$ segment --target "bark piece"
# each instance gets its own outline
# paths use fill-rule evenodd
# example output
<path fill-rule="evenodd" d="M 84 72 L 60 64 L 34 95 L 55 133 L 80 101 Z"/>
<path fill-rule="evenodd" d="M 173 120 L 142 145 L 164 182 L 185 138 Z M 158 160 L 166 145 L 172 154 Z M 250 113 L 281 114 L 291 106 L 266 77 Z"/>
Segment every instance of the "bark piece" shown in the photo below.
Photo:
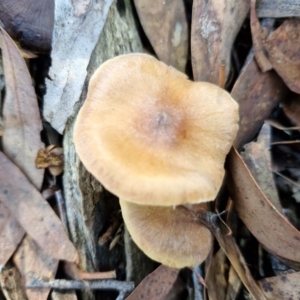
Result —
<path fill-rule="evenodd" d="M 109 218 L 113 208 L 119 210 L 117 199 L 103 192 L 102 186 L 84 168 L 76 155 L 73 142 L 73 128 L 77 113 L 80 107 L 81 103 L 79 103 L 75 106 L 75 110 L 67 125 L 64 136 L 64 157 L 65 171 L 63 177 L 64 190 L 69 230 L 71 239 L 78 249 L 80 257 L 80 269 L 89 272 L 111 270 L 117 268 L 122 257 L 123 248 L 121 254 L 119 245 L 115 247 L 109 252 L 107 244 L 98 245 L 99 236 L 104 233 L 109 225 Z M 85 100 L 88 82 L 91 76 L 101 63 L 110 58 L 116 55 L 133 52 L 142 52 L 142 46 L 135 23 L 130 2 L 124 1 L 125 7 L 118 5 L 116 0 L 111 8 L 105 25 L 98 42 L 91 57 L 88 70 L 88 75 L 84 87 L 82 91 L 81 102 Z M 86 291 L 82 298 L 87 299 L 94 299 L 93 293 Z"/>
<path fill-rule="evenodd" d="M 87 67 L 89 63 L 91 54 L 95 47 L 106 20 L 109 8 L 113 0 L 91 1 L 92 0 L 83 1 L 77 1 L 67 0 L 65 1 L 56 1 L 55 6 L 55 18 L 51 57 L 52 59 L 52 66 L 49 73 L 50 79 L 46 80 L 47 93 L 44 98 L 44 117 L 58 132 L 63 133 L 67 119 L 72 114 L 74 105 L 79 99 L 87 74 Z"/>
<path fill-rule="evenodd" d="M 259 18 L 274 18 L 295 17 L 300 17 L 300 4 L 298 0 L 258 0 L 257 3 L 257 14 Z"/>
<path fill-rule="evenodd" d="M 192 24 L 191 41 L 192 63 L 194 79 L 198 81 L 207 81 L 219 85 L 219 71 L 221 66 L 225 64 L 226 79 L 230 70 L 230 60 L 232 47 L 237 34 L 244 21 L 249 10 L 249 0 L 229 0 L 223 1 L 213 0 L 209 1 L 199 0 L 195 0 L 193 3 Z"/>

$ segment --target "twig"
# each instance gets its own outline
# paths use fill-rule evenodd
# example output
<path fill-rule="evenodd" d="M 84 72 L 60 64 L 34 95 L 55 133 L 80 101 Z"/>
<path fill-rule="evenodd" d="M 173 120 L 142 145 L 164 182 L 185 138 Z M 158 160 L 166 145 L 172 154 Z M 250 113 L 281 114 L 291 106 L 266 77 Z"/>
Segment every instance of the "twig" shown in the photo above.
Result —
<path fill-rule="evenodd" d="M 74 289 L 107 290 L 115 290 L 119 291 L 119 295 L 117 299 L 120 300 L 124 299 L 125 295 L 131 292 L 134 288 L 134 283 L 128 281 L 106 280 L 85 281 L 79 280 L 50 279 L 45 277 L 38 276 L 32 272 L 29 272 L 29 278 L 33 280 L 25 285 L 28 288 L 44 288 L 63 289 L 67 290 Z"/>
<path fill-rule="evenodd" d="M 86 272 L 82 271 L 78 268 L 76 264 L 69 262 L 64 261 L 63 268 L 65 272 L 71 279 L 79 281 L 84 280 L 100 280 L 115 279 L 116 277 L 116 271 L 96 272 Z"/>

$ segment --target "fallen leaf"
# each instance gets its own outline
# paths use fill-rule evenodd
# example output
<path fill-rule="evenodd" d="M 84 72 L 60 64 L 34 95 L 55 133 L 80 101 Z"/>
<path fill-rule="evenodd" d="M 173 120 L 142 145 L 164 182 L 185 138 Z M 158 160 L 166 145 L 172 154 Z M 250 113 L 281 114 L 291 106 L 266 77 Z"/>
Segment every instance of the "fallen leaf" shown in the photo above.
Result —
<path fill-rule="evenodd" d="M 300 26 L 300 19 L 288 19 L 283 22 L 281 26 L 276 29 L 268 38 L 264 43 L 264 46 L 267 52 L 268 57 L 273 67 L 289 88 L 291 90 L 296 93 L 300 94 Z"/>
<path fill-rule="evenodd" d="M 63 149 L 60 147 L 54 145 L 50 145 L 45 149 L 41 149 L 38 151 L 35 163 L 37 168 L 47 168 L 51 166 L 56 166 L 54 167 L 62 166 L 63 164 Z"/>
<path fill-rule="evenodd" d="M 281 213 L 282 209 L 272 173 L 271 157 L 270 148 L 270 125 L 266 123 L 263 126 L 259 134 L 256 142 L 252 142 L 244 146 L 245 151 L 242 152 L 241 155 L 249 170 L 259 186 L 266 196 L 276 208 Z"/>
<path fill-rule="evenodd" d="M 22 300 L 26 299 L 25 287 L 24 289 L 23 284 L 19 271 L 18 273 L 18 271 L 16 267 L 8 267 L 0 272 L 0 278 L 1 290 L 7 300 Z"/>
<path fill-rule="evenodd" d="M 19 223 L 11 214 L 10 210 L 0 201 L 0 271 L 7 262 L 21 241 L 25 233 L 24 229 L 23 229 Z"/>
<path fill-rule="evenodd" d="M 300 272 L 294 272 L 296 273 L 284 274 L 279 276 L 269 277 L 258 281 L 258 283 L 265 295 L 267 300 L 290 299 L 299 299 L 300 289 Z"/>
<path fill-rule="evenodd" d="M 167 299 L 167 295 L 169 294 L 177 279 L 180 269 L 173 269 L 163 265 L 161 265 L 155 270 L 145 278 L 142 281 L 135 289 L 125 300 L 136 300 L 140 299 L 147 300 L 163 300 Z"/>
<path fill-rule="evenodd" d="M 195 81 L 207 81 L 215 84 L 219 84 L 219 70 L 222 65 L 225 65 L 226 79 L 230 70 L 230 63 L 232 47 L 235 39 L 244 21 L 249 10 L 249 1 L 245 0 L 229 0 L 223 1 L 213 0 L 209 1 L 195 0 L 193 2 L 192 22 L 191 37 L 191 48 L 193 73 Z"/>
<path fill-rule="evenodd" d="M 30 282 L 31 279 L 28 276 L 29 272 L 34 272 L 39 275 L 54 279 L 58 266 L 59 261 L 51 257 L 42 250 L 35 242 L 32 238 L 27 235 L 26 236 L 17 250 L 13 257 L 13 261 L 20 273 L 25 283 Z M 34 289 L 26 288 L 26 293 L 29 300 L 46 300 L 51 289 Z"/>
<path fill-rule="evenodd" d="M 3 121 L 4 133 L 2 139 L 3 152 L 23 171 L 34 186 L 40 190 L 43 180 L 44 170 L 38 170 L 35 166 L 35 160 L 38 150 L 43 147 L 40 134 L 42 130 L 42 125 L 36 97 L 31 78 L 24 60 L 21 56 L 19 50 L 11 39 L 4 30 L 0 26 L 0 35 L 2 42 L 2 49 L 4 72 L 6 87 L 5 98 L 3 106 Z"/>
<path fill-rule="evenodd" d="M 189 37 L 188 36 L 188 27 L 185 9 L 183 1 L 168 1 L 154 0 L 150 1 L 146 0 L 134 0 L 135 5 L 141 24 L 153 48 L 159 59 L 167 64 L 172 66 L 181 71 L 185 72 L 187 62 Z"/>
<path fill-rule="evenodd" d="M 286 218 L 282 216 L 266 197 L 259 187 L 250 173 L 242 159 L 235 149 L 232 149 L 228 156 L 227 169 L 229 174 L 228 179 L 228 188 L 239 216 L 249 230 L 268 251 L 278 256 L 294 261 L 300 261 L 300 252 L 298 251 L 300 238 L 300 232 L 288 222 Z"/>
<path fill-rule="evenodd" d="M 46 147 L 46 149 L 40 149 L 38 152 L 35 163 L 37 168 L 48 168 L 49 172 L 54 176 L 56 176 L 60 175 L 63 171 L 63 148 L 60 147 L 56 145 L 51 145 Z"/>
<path fill-rule="evenodd" d="M 233 88 L 231 94 L 234 99 L 239 103 L 239 111 L 240 115 L 239 128 L 236 138 L 234 142 L 234 146 L 239 149 L 245 144 L 251 141 L 258 132 L 266 118 L 276 106 L 284 97 L 288 91 L 281 79 L 275 72 L 271 71 L 265 73 L 261 72 L 255 60 L 253 52 L 248 59 Z"/>
<path fill-rule="evenodd" d="M 232 266 L 231 266 L 229 270 L 228 281 L 228 286 L 225 300 L 231 300 L 238 299 L 239 294 L 242 286 L 241 281 L 237 273 Z"/>
<path fill-rule="evenodd" d="M 26 231 L 46 253 L 54 258 L 73 262 L 77 260 L 77 252 L 73 245 L 69 240 L 62 224 L 47 202 L 31 183 L 28 180 L 18 167 L 17 167 L 0 151 L 0 163 L 1 167 L 0 172 L 0 199 L 7 207 Z"/>
<path fill-rule="evenodd" d="M 212 232 L 219 244 L 222 249 L 228 258 L 231 264 L 237 273 L 244 285 L 252 296 L 257 300 L 266 300 L 263 294 L 257 285 L 253 278 L 245 260 L 236 243 L 231 233 L 230 229 L 221 222 L 218 221 L 220 217 L 216 214 L 209 212 L 202 212 L 197 215 L 197 219 L 208 228 Z"/>
<path fill-rule="evenodd" d="M 256 61 L 263 73 L 272 69 L 272 65 L 266 55 L 266 51 L 263 44 L 262 39 L 260 24 L 258 19 L 256 15 L 256 0 L 251 0 L 250 9 L 250 21 L 252 37 L 253 45 Z"/>
<path fill-rule="evenodd" d="M 207 287 L 207 292 L 210 300 L 211 299 L 223 299 L 225 294 L 226 294 L 227 284 L 227 275 L 229 268 L 229 266 L 226 255 L 222 249 L 221 247 L 216 254 L 212 257 L 212 260 L 208 268 L 206 275 L 205 280 Z"/>
<path fill-rule="evenodd" d="M 51 300 L 76 300 L 78 299 L 75 291 L 73 290 L 53 290 L 51 294 Z"/>

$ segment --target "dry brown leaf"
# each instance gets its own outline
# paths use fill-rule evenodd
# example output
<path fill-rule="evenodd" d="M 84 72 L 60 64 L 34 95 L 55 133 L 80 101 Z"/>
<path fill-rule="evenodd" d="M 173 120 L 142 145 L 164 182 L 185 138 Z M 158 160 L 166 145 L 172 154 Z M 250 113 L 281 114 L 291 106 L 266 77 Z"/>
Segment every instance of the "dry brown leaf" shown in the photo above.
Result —
<path fill-rule="evenodd" d="M 180 269 L 173 269 L 163 265 L 161 265 L 155 270 L 145 278 L 142 281 L 130 295 L 125 300 L 136 300 L 140 299 L 147 300 L 163 300 L 167 299 L 167 296 L 171 290 L 178 276 Z"/>
<path fill-rule="evenodd" d="M 272 172 L 271 158 L 270 147 L 270 125 L 266 123 L 263 126 L 259 134 L 256 142 L 252 142 L 244 146 L 245 150 L 241 155 L 249 170 L 259 186 L 266 196 L 276 208 L 280 212 L 282 211 L 282 207 L 280 203 Z"/>
<path fill-rule="evenodd" d="M 63 164 L 63 149 L 60 147 L 54 145 L 50 145 L 45 149 L 41 149 L 38 151 L 35 163 L 37 168 L 47 168 L 51 166 L 57 166 L 55 167 L 62 166 Z"/>
<path fill-rule="evenodd" d="M 214 0 L 210 1 L 194 0 L 193 5 L 192 21 L 191 44 L 192 63 L 194 79 L 198 81 L 207 81 L 215 84 L 219 84 L 219 70 L 222 65 L 225 65 L 226 78 L 230 70 L 230 60 L 232 47 L 237 34 L 243 23 L 249 10 L 249 0 L 228 0 L 224 1 Z"/>
<path fill-rule="evenodd" d="M 240 279 L 251 295 L 257 300 L 266 300 L 262 292 L 257 285 L 253 278 L 245 260 L 236 243 L 230 231 L 230 229 L 221 222 L 219 222 L 219 218 L 216 214 L 209 212 L 203 212 L 197 215 L 198 220 L 211 230 L 214 235 L 222 249 L 230 261 L 231 264 L 237 273 Z"/>
<path fill-rule="evenodd" d="M 1 289 L 4 295 L 6 300 L 22 300 L 26 299 L 26 296 L 25 289 L 23 286 L 21 277 L 16 267 L 9 267 L 9 268 L 2 270 L 0 274 L 0 279 Z"/>
<path fill-rule="evenodd" d="M 228 179 L 228 187 L 232 198 L 239 216 L 252 234 L 256 237 L 259 242 L 275 255 L 294 261 L 300 261 L 299 243 L 300 239 L 300 232 L 289 223 L 276 209 L 261 190 L 250 173 L 242 159 L 235 149 L 232 149 L 228 157 L 227 168 L 229 174 Z"/>
<path fill-rule="evenodd" d="M 290 120 L 293 123 L 297 126 L 300 126 L 300 95 L 298 94 L 293 94 L 283 102 L 283 109 L 284 113 Z"/>
<path fill-rule="evenodd" d="M 51 300 L 76 300 L 78 299 L 76 293 L 76 291 L 72 290 L 53 290 L 51 294 Z"/>
<path fill-rule="evenodd" d="M 251 28 L 252 37 L 253 45 L 255 56 L 257 63 L 262 71 L 263 73 L 272 69 L 272 65 L 268 59 L 266 55 L 266 51 L 263 44 L 262 39 L 261 30 L 260 26 L 259 21 L 256 15 L 256 0 L 251 0 L 251 12 L 250 14 L 251 18 L 250 22 Z"/>
<path fill-rule="evenodd" d="M 273 67 L 283 80 L 288 87 L 294 92 L 300 94 L 300 26 L 300 19 L 287 19 L 282 25 L 273 32 L 265 42 L 264 46 L 267 51 L 268 57 Z"/>
<path fill-rule="evenodd" d="M 205 281 L 207 286 L 207 290 L 209 298 L 211 300 L 223 299 L 225 294 L 226 294 L 227 284 L 227 275 L 229 267 L 227 260 L 227 258 L 224 252 L 221 247 L 218 251 L 213 257 L 206 274 Z"/>
<path fill-rule="evenodd" d="M 18 49 L 14 43 L 4 30 L 0 26 L 0 35 L 2 42 L 2 49 L 4 73 L 6 87 L 5 98 L 3 108 L 3 121 L 4 133 L 2 139 L 3 152 L 23 171 L 34 186 L 39 190 L 43 181 L 44 170 L 38 170 L 35 166 L 35 160 L 38 150 L 43 147 L 40 135 L 42 129 L 42 125 L 36 97 L 31 78 L 26 65 Z"/>
<path fill-rule="evenodd" d="M 239 111 L 240 115 L 239 128 L 234 144 L 235 147 L 239 149 L 245 144 L 251 141 L 259 130 L 265 119 L 277 105 L 283 99 L 287 92 L 287 89 L 278 75 L 272 71 L 265 73 L 261 72 L 256 62 L 253 54 L 252 53 L 245 65 L 234 86 L 231 93 L 232 97 L 239 103 Z"/>
<path fill-rule="evenodd" d="M 241 280 L 240 279 L 237 273 L 232 266 L 231 266 L 229 270 L 228 281 L 228 286 L 225 300 L 233 300 L 238 298 L 240 290 L 242 286 Z"/>
<path fill-rule="evenodd" d="M 24 229 L 23 229 L 19 223 L 11 214 L 10 210 L 0 201 L 0 269 L 6 264 L 22 239 L 25 233 Z"/>
<path fill-rule="evenodd" d="M 53 279 L 55 276 L 58 266 L 58 260 L 51 257 L 44 252 L 35 242 L 32 238 L 27 235 L 26 236 L 17 250 L 13 257 L 14 262 L 26 283 L 31 281 L 27 276 L 29 272 L 33 272 L 40 275 Z M 29 300 L 46 300 L 51 289 L 34 289 L 26 288 L 26 293 Z"/>
<path fill-rule="evenodd" d="M 17 167 L 0 151 L 0 163 L 1 167 L 0 172 L 0 201 L 3 202 L 26 231 L 37 243 L 47 253 L 54 258 L 70 261 L 77 261 L 77 252 L 73 245 L 68 238 L 61 222 L 55 214 L 47 202 L 31 183 L 28 180 L 18 167 Z"/>
<path fill-rule="evenodd" d="M 56 145 L 51 145 L 46 147 L 46 149 L 40 149 L 38 152 L 35 163 L 37 168 L 48 168 L 50 173 L 54 176 L 56 176 L 60 175 L 63 171 L 63 148 L 60 147 Z"/>
<path fill-rule="evenodd" d="M 300 275 L 299 271 L 294 273 L 284 274 L 283 275 L 271 277 L 263 279 L 258 282 L 267 299 L 270 300 L 274 300 L 283 299 L 281 300 L 290 299 L 299 299 L 300 289 Z"/>
<path fill-rule="evenodd" d="M 134 0 L 135 5 L 140 21 L 147 36 L 159 59 L 167 64 L 172 66 L 183 72 L 185 72 L 187 62 L 189 37 L 188 36 L 188 27 L 185 10 L 184 3 L 183 1 L 168 1 L 154 0 L 150 1 L 146 0 Z"/>

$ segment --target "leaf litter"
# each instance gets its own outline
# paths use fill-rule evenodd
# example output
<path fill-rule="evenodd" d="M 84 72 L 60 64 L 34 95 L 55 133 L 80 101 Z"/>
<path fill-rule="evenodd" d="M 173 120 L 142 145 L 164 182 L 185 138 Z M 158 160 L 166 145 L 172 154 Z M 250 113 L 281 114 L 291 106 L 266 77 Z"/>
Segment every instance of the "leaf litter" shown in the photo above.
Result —
<path fill-rule="evenodd" d="M 224 1 L 223 6 L 217 1 L 194 1 L 190 18 L 184 18 L 182 6 L 168 10 L 166 6 L 143 4 L 141 0 L 136 0 L 135 4 L 143 27 L 154 50 L 159 58 L 184 71 L 184 66 L 190 64 L 195 80 L 203 80 L 226 86 L 240 106 L 240 127 L 234 145 L 242 154 L 232 149 L 226 163 L 227 176 L 225 182 L 227 187 L 213 211 L 220 211 L 232 197 L 234 208 L 226 209 L 236 217 L 227 221 L 233 228 L 232 233 L 227 224 L 206 222 L 220 244 L 215 248 L 204 284 L 208 287 L 207 299 L 238 299 L 244 286 L 257 299 L 288 299 L 295 296 L 300 292 L 298 272 L 266 277 L 264 272 L 255 273 L 252 266 L 248 266 L 243 242 L 250 237 L 265 248 L 257 254 L 257 260 L 262 260 L 266 253 L 273 254 L 287 265 L 297 269 L 300 261 L 298 248 L 300 236 L 298 223 L 291 219 L 286 212 L 291 210 L 293 201 L 297 203 L 297 192 L 293 187 L 300 185 L 299 158 L 299 96 L 300 90 L 299 71 L 299 19 L 293 18 L 282 20 L 258 20 L 262 17 L 273 18 L 299 16 L 298 7 L 294 1 L 275 1 L 265 0 L 251 1 Z M 14 263 L 26 273 L 27 267 L 38 253 L 34 272 L 49 278 L 54 277 L 59 259 L 76 261 L 76 251 L 68 239 L 60 222 L 39 192 L 44 172 L 35 168 L 34 162 L 38 149 L 44 149 L 40 139 L 41 123 L 29 74 L 23 75 L 26 67 L 15 52 L 15 47 L 1 29 L 2 45 L 6 82 L 6 97 L 3 109 L 4 120 L 2 141 L 4 154 L 0 152 L 0 174 L 1 184 L 0 245 L 4 245 L 4 251 L 0 253 L 0 266 L 4 265 L 15 250 L 26 230 L 27 234 L 13 258 Z M 138 286 L 128 299 L 166 299 L 178 281 L 178 270 L 169 270 L 161 265 Z M 234 66 L 238 37 L 246 25 L 251 26 L 253 43 L 246 59 L 240 62 L 242 67 Z M 19 98 L 24 108 L 17 110 L 18 122 L 14 123 L 10 115 L 15 109 L 11 100 L 19 90 L 27 92 L 29 102 L 23 103 L 23 96 Z M 57 167 L 56 157 L 51 158 L 50 151 L 41 150 L 39 158 L 43 168 Z M 27 290 L 30 299 L 46 298 L 49 290 L 44 292 L 38 291 L 33 295 Z M 191 26 L 191 62 L 187 51 L 189 38 L 186 33 Z M 65 122 L 64 118 L 53 123 L 62 132 Z M 50 243 L 56 240 L 57 245 L 67 245 L 68 250 L 59 250 Z M 27 129 L 28 124 L 23 114 L 31 119 L 33 128 Z M 18 77 L 23 79 L 23 87 L 14 81 Z M 49 231 L 49 226 L 55 227 L 55 236 Z M 220 81 L 220 69 L 224 72 L 224 79 Z M 29 146 L 17 148 L 19 142 Z M 28 259 L 22 260 L 24 250 Z M 247 16 L 251 4 L 250 21 Z M 15 236 L 10 236 L 10 232 L 19 233 Z M 240 226 L 245 231 L 241 235 Z M 66 115 L 72 114 L 70 108 Z M 26 135 L 29 130 L 30 138 Z"/>
<path fill-rule="evenodd" d="M 42 125 L 37 100 L 30 75 L 24 60 L 14 43 L 1 27 L 0 29 L 4 72 L 6 86 L 3 108 L 3 134 L 2 141 L 3 153 L 0 153 L 1 161 L 0 165 L 1 189 L 2 193 L 0 197 L 1 214 L 0 223 L 1 232 L 0 237 L 0 265 L 4 266 L 14 252 L 15 263 L 21 273 L 22 277 L 26 282 L 26 274 L 31 270 L 54 278 L 58 265 L 58 259 L 70 259 L 76 262 L 77 254 L 75 249 L 68 239 L 61 224 L 43 197 L 38 192 L 42 185 L 44 170 L 35 168 L 36 155 L 39 149 L 43 147 L 41 136 Z M 40 292 L 27 290 L 28 299 L 46 299 L 49 291 L 44 290 L 40 296 Z M 32 263 L 19 264 L 23 257 Z M 24 238 L 25 232 L 29 233 L 37 242 L 37 244 L 26 234 Z M 56 242 L 63 243 L 58 247 Z M 47 256 L 42 248 L 46 248 Z M 49 218 L 43 219 L 49 213 Z M 41 218 L 45 222 L 40 222 Z"/>

